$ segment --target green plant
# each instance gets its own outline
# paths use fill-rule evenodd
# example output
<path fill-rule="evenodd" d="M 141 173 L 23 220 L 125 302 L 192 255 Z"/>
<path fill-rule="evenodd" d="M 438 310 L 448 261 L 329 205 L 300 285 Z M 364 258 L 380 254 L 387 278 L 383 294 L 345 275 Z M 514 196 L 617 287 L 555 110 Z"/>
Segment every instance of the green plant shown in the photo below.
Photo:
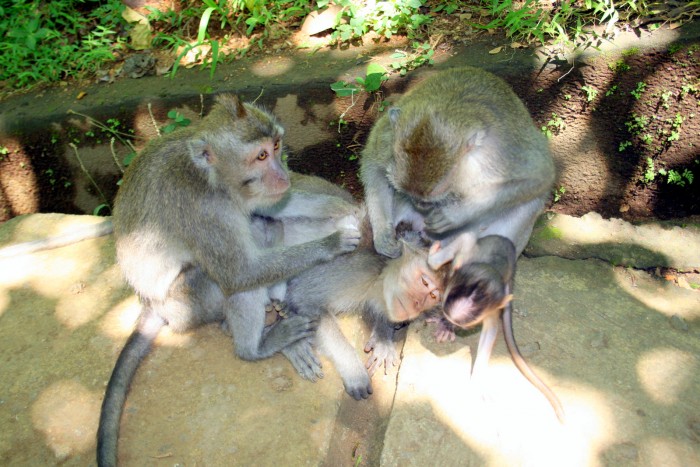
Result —
<path fill-rule="evenodd" d="M 628 132 L 633 135 L 639 135 L 647 127 L 648 123 L 648 118 L 643 115 L 637 115 L 636 113 L 632 113 L 632 119 L 627 121 L 624 123 L 627 128 Z"/>
<path fill-rule="evenodd" d="M 630 141 L 623 141 L 619 144 L 618 151 L 620 152 L 624 151 L 626 148 L 632 145 L 632 142 Z"/>
<path fill-rule="evenodd" d="M 606 91 L 605 96 L 608 97 L 613 95 L 618 89 L 618 85 L 613 85 Z"/>
<path fill-rule="evenodd" d="M 561 186 L 553 190 L 553 203 L 557 203 L 566 192 L 565 186 Z"/>
<path fill-rule="evenodd" d="M 420 8 L 424 5 L 422 0 L 396 0 L 380 2 L 356 2 L 352 0 L 337 0 L 333 3 L 343 7 L 337 18 L 337 24 L 332 34 L 333 39 L 341 42 L 345 42 L 362 36 L 368 32 L 373 31 L 388 38 L 400 32 L 404 32 L 410 37 L 415 37 L 416 33 L 425 25 L 429 24 L 433 19 L 429 16 L 421 13 Z M 322 0 L 317 2 L 320 8 L 326 7 L 330 0 Z M 345 22 L 341 22 L 344 18 Z"/>
<path fill-rule="evenodd" d="M 663 108 L 668 110 L 670 108 L 670 104 L 669 101 L 673 94 L 671 91 L 663 91 L 660 96 L 662 103 L 663 104 L 661 104 Z"/>
<path fill-rule="evenodd" d="M 113 51 L 126 45 L 118 32 L 129 27 L 120 15 L 125 6 L 118 0 L 108 0 L 104 2 L 74 2 L 66 0 L 48 2 L 39 0 L 17 0 L 13 2 L 3 2 L 0 8 L 0 36 L 3 40 L 0 44 L 0 79 L 17 88 L 27 88 L 41 82 L 53 82 L 70 77 L 77 77 L 96 72 L 104 63 L 114 61 Z M 86 3 L 82 8 L 77 3 Z"/>
<path fill-rule="evenodd" d="M 412 48 L 412 52 L 408 53 L 403 51 L 397 51 L 391 55 L 391 58 L 396 60 L 391 63 L 391 67 L 396 70 L 399 70 L 400 75 L 403 76 L 409 71 L 417 68 L 425 64 L 432 65 L 433 61 L 434 50 L 430 43 L 425 43 L 413 42 Z"/>
<path fill-rule="evenodd" d="M 678 141 L 680 137 L 680 127 L 684 120 L 682 116 L 677 112 L 675 116 L 671 123 L 671 134 L 667 138 L 667 142 L 671 143 L 674 141 Z"/>
<path fill-rule="evenodd" d="M 636 100 L 640 100 L 641 96 L 645 90 L 647 85 L 643 82 L 638 82 L 636 87 L 634 90 L 630 91 L 630 93 Z"/>
<path fill-rule="evenodd" d="M 186 118 L 178 112 L 174 110 L 170 110 L 167 114 L 168 118 L 174 121 L 172 122 L 162 128 L 162 132 L 166 134 L 170 133 L 181 127 L 186 127 L 191 124 L 191 120 Z"/>
<path fill-rule="evenodd" d="M 591 86 L 585 85 L 581 87 L 581 89 L 585 94 L 587 102 L 592 102 L 596 97 L 598 93 L 598 91 L 594 88 Z"/>
<path fill-rule="evenodd" d="M 556 113 L 552 113 L 552 116 L 549 121 L 545 125 L 541 127 L 542 132 L 548 137 L 546 138 L 551 138 L 555 134 L 559 134 L 566 126 L 562 118 L 557 115 Z"/>
<path fill-rule="evenodd" d="M 688 169 L 684 169 L 682 173 L 672 169 L 667 170 L 662 168 L 658 171 L 660 175 L 666 176 L 666 182 L 670 185 L 676 185 L 684 187 L 688 184 L 692 184 L 694 179 L 694 173 Z"/>
<path fill-rule="evenodd" d="M 625 63 L 623 59 L 620 59 L 616 61 L 611 63 L 607 63 L 610 70 L 617 73 L 629 71 L 632 68 L 626 63 Z"/>
<path fill-rule="evenodd" d="M 355 80 L 358 85 L 353 84 L 342 81 L 335 82 L 330 85 L 331 90 L 335 92 L 337 97 L 351 97 L 351 103 L 339 117 L 338 124 L 338 133 L 341 129 L 341 122 L 347 123 L 342 119 L 346 114 L 356 103 L 355 98 L 359 92 L 364 91 L 371 94 L 377 92 L 380 88 L 382 83 L 388 79 L 387 70 L 382 66 L 376 63 L 370 63 L 366 70 L 365 77 L 356 77 Z"/>
<path fill-rule="evenodd" d="M 646 169 L 643 176 L 643 180 L 645 184 L 649 184 L 650 183 L 654 180 L 656 173 L 654 163 L 651 157 L 648 157 L 646 160 L 647 164 Z"/>

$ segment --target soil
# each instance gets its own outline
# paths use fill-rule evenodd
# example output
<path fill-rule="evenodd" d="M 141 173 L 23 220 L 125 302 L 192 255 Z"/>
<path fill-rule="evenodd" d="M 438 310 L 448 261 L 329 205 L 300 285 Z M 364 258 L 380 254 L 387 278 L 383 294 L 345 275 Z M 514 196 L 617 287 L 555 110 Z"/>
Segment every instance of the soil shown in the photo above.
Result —
<path fill-rule="evenodd" d="M 696 39 L 626 49 L 621 53 L 605 53 L 559 62 L 551 60 L 538 67 L 521 65 L 534 52 L 508 49 L 505 39 L 492 37 L 464 47 L 452 37 L 438 45 L 435 64 L 452 66 L 479 47 L 505 46 L 505 51 L 484 66 L 508 81 L 529 108 L 536 125 L 551 134 L 552 148 L 560 173 L 550 210 L 578 216 L 590 212 L 631 220 L 681 218 L 700 214 L 700 198 L 694 177 L 700 174 L 700 117 L 696 116 L 700 91 L 700 42 Z M 53 93 L 78 93 L 86 83 L 67 83 L 63 90 L 46 89 L 21 97 L 21 117 L 0 141 L 8 153 L 0 156 L 0 221 L 30 212 L 91 213 L 99 205 L 112 202 L 121 173 L 115 168 L 107 141 L 111 135 L 92 128 L 48 122 L 42 128 L 40 115 L 45 111 L 45 97 Z M 408 87 L 415 77 L 433 70 L 425 66 L 405 79 L 395 76 L 383 85 L 383 94 L 369 99 L 364 93 L 353 107 L 349 98 L 334 98 L 324 83 L 304 90 L 305 96 L 296 98 L 296 105 L 305 111 L 299 122 L 282 116 L 289 135 L 301 141 L 292 148 L 289 164 L 293 170 L 318 175 L 343 185 L 361 199 L 362 191 L 356 175 L 360 153 L 382 98 L 390 102 Z M 184 71 L 164 85 L 166 78 L 143 78 L 130 87 L 126 78 L 112 86 L 112 93 L 127 93 L 124 100 L 156 95 L 166 103 L 204 110 L 212 100 L 209 94 L 199 103 L 199 96 L 177 97 L 167 92 L 185 85 L 192 76 Z M 113 119 L 119 121 L 118 129 L 128 134 L 136 126 L 134 109 L 115 106 L 99 109 L 99 103 L 85 99 L 86 113 L 108 124 Z M 330 124 L 322 141 L 304 141 L 309 120 L 318 126 L 317 104 L 327 106 Z M 261 97 L 263 103 L 274 108 L 273 97 L 295 92 L 292 72 L 285 89 L 285 75 L 277 79 L 279 89 Z M 363 64 L 376 52 L 350 47 L 346 52 L 345 73 L 352 61 Z M 77 163 L 69 143 L 75 143 L 82 154 L 101 153 L 83 170 Z M 271 69 L 285 61 L 285 51 L 263 55 Z M 398 37 L 378 47 L 385 51 L 399 46 L 407 39 Z M 333 65 L 321 58 L 311 66 L 303 56 L 307 70 Z M 156 121 L 167 123 L 165 106 L 155 110 Z M 250 62 L 235 63 L 232 67 L 245 70 L 261 57 L 250 57 Z M 139 149 L 154 133 L 140 133 L 135 143 Z M 336 120 L 344 109 L 347 124 L 334 132 Z M 119 158 L 130 151 L 117 144 Z M 481 65 L 469 57 L 465 63 Z M 89 171 L 94 182 L 84 176 Z"/>

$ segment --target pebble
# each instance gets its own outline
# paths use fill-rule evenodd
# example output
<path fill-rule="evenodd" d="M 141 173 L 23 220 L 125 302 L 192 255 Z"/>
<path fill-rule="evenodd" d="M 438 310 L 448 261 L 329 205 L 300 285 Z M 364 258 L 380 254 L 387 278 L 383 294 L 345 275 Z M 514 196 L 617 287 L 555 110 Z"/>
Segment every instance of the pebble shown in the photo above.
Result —
<path fill-rule="evenodd" d="M 687 323 L 681 316 L 677 315 L 673 315 L 670 319 L 671 326 L 678 331 L 687 332 L 689 328 Z"/>
<path fill-rule="evenodd" d="M 521 346 L 519 346 L 519 348 L 523 357 L 530 357 L 541 349 L 539 342 L 535 341 L 536 342 L 530 342 L 525 344 Z"/>

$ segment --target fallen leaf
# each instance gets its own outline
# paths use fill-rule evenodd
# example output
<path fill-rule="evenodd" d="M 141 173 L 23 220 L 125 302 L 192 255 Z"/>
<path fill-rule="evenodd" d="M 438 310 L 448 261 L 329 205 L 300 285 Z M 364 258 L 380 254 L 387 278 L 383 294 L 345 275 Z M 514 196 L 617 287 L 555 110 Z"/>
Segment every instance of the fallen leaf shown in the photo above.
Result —
<path fill-rule="evenodd" d="M 510 44 L 511 48 L 516 49 L 525 48 L 525 45 L 521 43 L 517 42 L 514 42 Z"/>
<path fill-rule="evenodd" d="M 500 46 L 489 51 L 489 54 L 496 54 L 500 53 L 503 48 L 504 47 Z"/>
<path fill-rule="evenodd" d="M 629 211 L 630 207 L 630 206 L 626 204 L 622 204 L 619 209 L 619 212 L 623 213 Z"/>
<path fill-rule="evenodd" d="M 79 92 L 76 98 L 78 101 L 87 95 L 87 92 L 82 91 L 80 92 Z"/>

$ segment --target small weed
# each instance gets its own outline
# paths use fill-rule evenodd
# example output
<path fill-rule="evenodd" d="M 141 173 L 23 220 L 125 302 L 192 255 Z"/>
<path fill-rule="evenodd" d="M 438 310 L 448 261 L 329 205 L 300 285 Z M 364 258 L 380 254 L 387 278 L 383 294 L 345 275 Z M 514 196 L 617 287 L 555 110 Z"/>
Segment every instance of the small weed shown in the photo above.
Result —
<path fill-rule="evenodd" d="M 7 154 L 9 154 L 9 150 L 8 148 L 4 146 L 0 146 L 0 161 L 4 160 L 4 159 Z"/>
<path fill-rule="evenodd" d="M 627 121 L 624 123 L 627 128 L 628 132 L 633 135 L 639 135 L 647 127 L 648 123 L 648 117 L 634 113 L 632 115 L 632 119 Z"/>
<path fill-rule="evenodd" d="M 639 54 L 640 50 L 638 47 L 632 47 L 622 52 L 622 55 L 625 57 L 630 57 Z"/>
<path fill-rule="evenodd" d="M 655 168 L 654 163 L 651 157 L 648 157 L 646 161 L 647 163 L 647 167 L 644 173 L 643 178 L 644 183 L 647 184 L 652 183 L 656 175 L 656 171 Z"/>
<path fill-rule="evenodd" d="M 659 174 L 666 177 L 666 183 L 670 185 L 676 185 L 684 188 L 687 184 L 693 184 L 694 176 L 693 172 L 688 169 L 684 169 L 682 173 L 672 169 L 667 170 L 662 168 L 658 170 Z"/>
<path fill-rule="evenodd" d="M 661 105 L 664 109 L 668 110 L 670 108 L 670 104 L 669 101 L 673 94 L 671 91 L 663 91 L 660 96 L 662 104 Z"/>
<path fill-rule="evenodd" d="M 162 128 L 162 133 L 166 134 L 170 133 L 181 127 L 186 127 L 191 124 L 191 120 L 186 118 L 178 112 L 174 110 L 170 110 L 167 114 L 168 118 L 172 120 L 172 122 Z"/>
<path fill-rule="evenodd" d="M 565 94 L 564 97 L 564 99 L 568 101 L 572 98 L 571 94 Z"/>
<path fill-rule="evenodd" d="M 553 203 L 557 203 L 562 197 L 566 192 L 566 190 L 564 186 L 560 186 L 559 188 L 554 189 L 553 194 Z"/>
<path fill-rule="evenodd" d="M 674 54 L 680 50 L 682 49 L 682 45 L 678 43 L 673 43 L 668 46 L 668 50 L 669 54 Z"/>
<path fill-rule="evenodd" d="M 630 91 L 630 94 L 637 100 L 639 100 L 644 92 L 647 85 L 643 82 L 638 82 L 636 87 L 634 90 Z"/>
<path fill-rule="evenodd" d="M 581 89 L 585 94 L 587 102 L 592 102 L 596 97 L 598 93 L 598 90 L 590 86 L 585 85 L 581 87 Z"/>
<path fill-rule="evenodd" d="M 434 48 L 427 42 L 423 43 L 415 42 L 413 44 L 413 51 L 409 53 L 402 51 L 397 51 L 391 55 L 391 58 L 396 60 L 391 63 L 391 67 L 395 70 L 398 70 L 400 75 L 403 76 L 409 71 L 417 68 L 425 64 L 432 65 L 433 63 Z"/>
<path fill-rule="evenodd" d="M 629 65 L 624 62 L 625 61 L 621 59 L 614 62 L 608 64 L 609 69 L 614 72 L 619 73 L 628 71 L 632 68 Z"/>
<path fill-rule="evenodd" d="M 552 117 L 547 123 L 547 124 L 541 127 L 542 132 L 548 137 L 546 138 L 552 138 L 553 135 L 558 134 L 565 128 L 565 124 L 562 118 L 557 115 L 556 113 L 552 113 Z"/>
<path fill-rule="evenodd" d="M 632 145 L 632 142 L 630 141 L 624 141 L 619 144 L 618 151 L 621 152 L 625 150 L 628 147 Z"/>
<path fill-rule="evenodd" d="M 614 85 L 608 89 L 605 94 L 606 97 L 612 96 L 618 89 L 618 85 Z"/>

